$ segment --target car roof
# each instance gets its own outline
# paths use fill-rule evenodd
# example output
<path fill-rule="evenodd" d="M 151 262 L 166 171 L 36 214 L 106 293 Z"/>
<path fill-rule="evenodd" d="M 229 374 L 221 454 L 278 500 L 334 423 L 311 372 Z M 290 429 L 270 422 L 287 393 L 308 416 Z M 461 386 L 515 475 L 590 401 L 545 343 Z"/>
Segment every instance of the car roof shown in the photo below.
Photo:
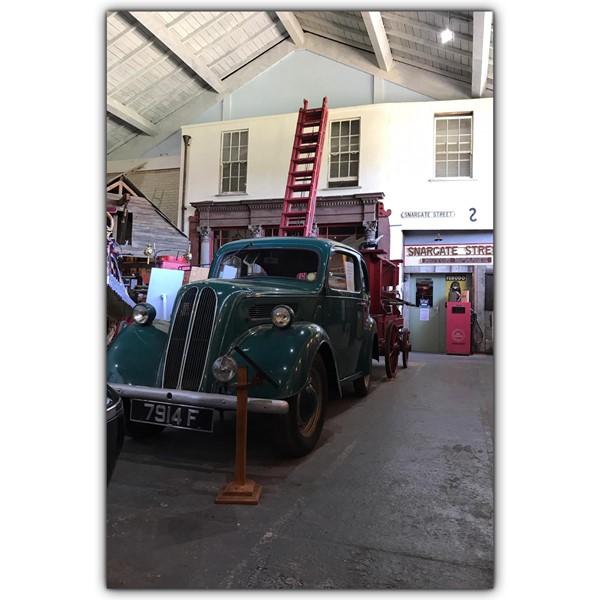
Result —
<path fill-rule="evenodd" d="M 248 238 L 226 243 L 219 249 L 218 253 L 229 250 L 233 250 L 246 247 L 246 246 L 259 248 L 264 247 L 279 247 L 281 248 L 294 247 L 305 249 L 326 250 L 328 251 L 333 248 L 338 248 L 351 251 L 358 254 L 357 250 L 349 246 L 331 239 L 297 236 L 276 236 L 272 237 Z"/>

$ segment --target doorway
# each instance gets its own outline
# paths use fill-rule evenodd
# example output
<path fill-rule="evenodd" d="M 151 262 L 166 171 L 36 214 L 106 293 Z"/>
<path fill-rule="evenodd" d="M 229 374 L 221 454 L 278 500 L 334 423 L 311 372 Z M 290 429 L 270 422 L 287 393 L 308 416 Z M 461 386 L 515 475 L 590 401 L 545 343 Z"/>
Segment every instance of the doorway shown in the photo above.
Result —
<path fill-rule="evenodd" d="M 422 274 L 412 274 L 410 284 L 410 301 L 416 303 L 418 307 L 410 307 L 410 336 L 412 351 L 431 353 L 445 353 L 446 349 L 445 331 L 446 327 L 446 278 L 444 274 L 426 273 Z"/>
<path fill-rule="evenodd" d="M 413 273 L 410 279 L 410 301 L 416 303 L 418 308 L 410 307 L 409 327 L 412 350 L 419 352 L 436 353 L 446 353 L 446 301 L 453 301 L 470 302 L 473 298 L 473 282 L 471 273 Z"/>

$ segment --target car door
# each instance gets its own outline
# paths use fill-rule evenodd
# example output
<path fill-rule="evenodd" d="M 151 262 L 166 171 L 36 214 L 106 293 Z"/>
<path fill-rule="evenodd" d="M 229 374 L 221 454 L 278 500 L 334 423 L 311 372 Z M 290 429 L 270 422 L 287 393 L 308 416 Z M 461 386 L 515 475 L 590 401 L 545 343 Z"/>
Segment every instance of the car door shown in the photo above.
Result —
<path fill-rule="evenodd" d="M 365 296 L 364 281 L 360 263 L 355 255 L 342 250 L 334 250 L 329 257 L 326 286 L 326 295 L 323 324 L 331 340 L 340 378 L 343 379 L 355 373 L 361 348 L 365 322 L 368 317 L 368 301 Z"/>

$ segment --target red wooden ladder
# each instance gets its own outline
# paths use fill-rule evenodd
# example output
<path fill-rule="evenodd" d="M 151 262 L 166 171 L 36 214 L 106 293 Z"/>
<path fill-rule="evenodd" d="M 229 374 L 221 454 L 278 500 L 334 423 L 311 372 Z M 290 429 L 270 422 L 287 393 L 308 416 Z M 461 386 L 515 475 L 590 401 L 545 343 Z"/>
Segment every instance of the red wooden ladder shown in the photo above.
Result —
<path fill-rule="evenodd" d="M 304 105 L 299 112 L 290 165 L 283 205 L 279 231 L 280 236 L 294 235 L 308 237 L 313 235 L 313 227 L 316 205 L 316 195 L 328 116 L 327 97 L 323 97 L 322 108 L 308 109 L 308 101 L 304 99 Z"/>

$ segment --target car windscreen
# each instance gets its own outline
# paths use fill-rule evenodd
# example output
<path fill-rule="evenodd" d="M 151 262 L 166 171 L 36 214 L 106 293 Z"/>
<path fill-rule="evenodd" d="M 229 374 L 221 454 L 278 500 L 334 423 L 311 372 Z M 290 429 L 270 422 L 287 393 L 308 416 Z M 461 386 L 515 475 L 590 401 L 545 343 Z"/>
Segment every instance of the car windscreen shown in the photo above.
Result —
<path fill-rule="evenodd" d="M 216 277 L 222 279 L 232 279 L 252 277 L 269 277 L 286 278 L 311 281 L 316 281 L 319 268 L 319 256 L 315 251 L 303 249 L 259 248 L 248 247 L 237 251 L 224 254 L 218 263 Z"/>

